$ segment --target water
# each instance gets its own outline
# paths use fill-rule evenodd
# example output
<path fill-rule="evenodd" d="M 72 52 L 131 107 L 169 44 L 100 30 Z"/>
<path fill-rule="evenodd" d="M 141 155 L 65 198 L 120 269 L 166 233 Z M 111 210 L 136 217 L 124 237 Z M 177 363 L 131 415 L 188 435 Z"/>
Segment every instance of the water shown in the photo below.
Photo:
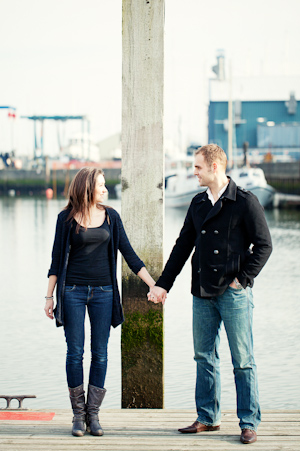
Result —
<path fill-rule="evenodd" d="M 5 394 L 36 394 L 38 399 L 25 401 L 26 406 L 32 408 L 69 408 L 69 404 L 65 374 L 65 342 L 62 328 L 56 328 L 54 323 L 46 317 L 43 310 L 47 284 L 47 274 L 50 258 L 57 214 L 65 204 L 64 200 L 50 201 L 32 198 L 0 198 L 0 211 L 1 237 L 0 243 L 1 305 L 0 330 L 0 393 Z M 295 211 L 275 211 L 266 212 L 273 240 L 274 248 L 273 255 L 254 284 L 254 326 L 255 354 L 258 370 L 261 404 L 263 409 L 300 409 L 300 392 L 298 380 L 300 372 L 299 346 L 300 340 L 300 292 L 299 287 L 300 213 Z M 168 297 L 165 309 L 165 408 L 194 408 L 195 365 L 192 346 L 192 298 L 190 294 L 190 264 L 188 261 Z M 107 408 L 121 408 L 120 327 L 112 330 L 109 346 L 109 361 L 106 386 L 108 391 L 103 406 Z M 232 368 L 226 336 L 222 329 L 221 346 L 222 408 L 235 409 L 235 393 Z M 166 209 L 165 257 L 168 256 L 184 220 L 185 210 Z M 89 348 L 87 339 L 85 358 L 85 373 L 88 374 Z M 110 205 L 120 211 L 120 202 L 111 200 Z M 5 402 L 0 400 L 0 407 L 5 407 Z"/>

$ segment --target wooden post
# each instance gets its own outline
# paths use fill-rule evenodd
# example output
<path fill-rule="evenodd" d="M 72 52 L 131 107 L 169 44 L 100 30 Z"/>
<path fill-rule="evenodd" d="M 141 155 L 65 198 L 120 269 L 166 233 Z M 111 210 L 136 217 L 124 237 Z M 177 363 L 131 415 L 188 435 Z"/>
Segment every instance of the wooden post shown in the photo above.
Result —
<path fill-rule="evenodd" d="M 122 218 L 128 235 L 133 247 L 155 280 L 160 276 L 163 265 L 164 170 L 163 133 L 163 83 L 164 61 L 164 0 L 123 0 L 123 30 L 122 133 Z M 130 271 L 123 261 L 122 274 L 122 297 L 125 316 L 125 322 L 122 327 L 122 408 L 163 408 L 163 310 L 161 304 L 157 305 L 147 302 L 148 287 Z"/>

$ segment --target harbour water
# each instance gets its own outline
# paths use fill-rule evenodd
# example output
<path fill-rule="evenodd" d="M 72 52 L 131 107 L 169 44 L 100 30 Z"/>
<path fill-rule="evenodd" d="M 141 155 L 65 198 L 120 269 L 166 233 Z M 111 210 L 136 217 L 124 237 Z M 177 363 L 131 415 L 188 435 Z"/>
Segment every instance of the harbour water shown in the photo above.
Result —
<path fill-rule="evenodd" d="M 65 372 L 65 342 L 62 328 L 56 328 L 54 323 L 45 316 L 43 309 L 47 283 L 46 277 L 49 266 L 57 213 L 65 206 L 65 200 L 48 200 L 39 198 L 10 198 L 2 197 L 0 201 L 1 238 L 0 243 L 1 304 L 0 327 L 0 393 L 5 394 L 35 394 L 37 398 L 25 402 L 27 408 L 68 408 L 69 404 Z M 254 327 L 255 353 L 259 379 L 261 405 L 263 409 L 300 409 L 300 399 L 299 377 L 300 371 L 300 291 L 299 287 L 300 211 L 271 210 L 266 212 L 273 240 L 274 250 L 269 261 L 255 282 L 254 289 Z M 169 294 L 165 307 L 165 360 L 164 379 L 166 408 L 194 408 L 195 365 L 192 346 L 192 300 L 190 292 L 190 265 L 188 261 Z M 109 361 L 106 386 L 108 392 L 102 407 L 111 408 L 121 408 L 121 364 L 120 341 L 121 327 L 112 330 L 109 345 Z M 232 367 L 226 336 L 222 329 L 221 346 L 222 408 L 235 409 L 235 393 Z M 166 228 L 164 250 L 167 258 L 184 220 L 185 210 L 167 209 L 165 220 Z M 87 323 L 87 335 L 84 365 L 87 375 L 89 360 L 89 332 Z M 109 201 L 110 205 L 120 211 L 120 201 Z M 5 401 L 0 399 L 0 407 L 5 407 Z"/>

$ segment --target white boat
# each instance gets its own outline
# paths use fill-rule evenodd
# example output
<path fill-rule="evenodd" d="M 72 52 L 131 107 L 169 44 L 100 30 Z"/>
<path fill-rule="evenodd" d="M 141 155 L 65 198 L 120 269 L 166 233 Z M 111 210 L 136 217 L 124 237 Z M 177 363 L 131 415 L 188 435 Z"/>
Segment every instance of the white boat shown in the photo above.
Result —
<path fill-rule="evenodd" d="M 204 191 L 207 188 L 199 186 L 199 182 L 197 178 L 194 174 L 194 170 L 192 168 L 184 169 L 184 168 L 168 174 L 165 177 L 165 201 L 166 207 L 184 207 L 189 206 L 194 196 L 200 192 Z"/>
<path fill-rule="evenodd" d="M 121 195 L 122 189 L 121 183 L 117 183 L 119 184 L 116 184 L 114 188 L 115 188 L 115 194 L 117 199 L 121 199 Z"/>
<path fill-rule="evenodd" d="M 233 168 L 228 174 L 234 181 L 236 185 L 250 191 L 255 194 L 259 201 L 263 207 L 272 207 L 274 202 L 274 198 L 275 192 L 274 188 L 267 183 L 263 170 L 260 168 L 243 167 L 241 168 Z"/>
<path fill-rule="evenodd" d="M 200 187 L 198 180 L 193 173 L 193 169 L 181 169 L 173 172 L 169 172 L 165 177 L 165 203 L 166 207 L 185 207 L 189 206 L 194 196 L 200 192 L 205 190 L 207 187 Z M 117 198 L 121 200 L 121 184 L 117 184 L 115 187 L 115 193 Z"/>
<path fill-rule="evenodd" d="M 177 161 L 173 168 L 166 169 L 165 182 L 165 203 L 166 207 L 185 207 L 189 206 L 194 196 L 200 192 L 202 192 L 207 189 L 207 187 L 199 186 L 198 178 L 194 175 L 194 167 L 185 167 Z M 233 168 L 228 174 L 234 181 L 239 186 L 250 191 L 255 194 L 262 206 L 266 208 L 267 207 L 273 206 L 275 191 L 273 187 L 267 184 L 263 170 L 259 168 L 242 167 L 244 168 Z M 121 198 L 121 185 L 116 185 L 115 189 L 118 198 Z"/>

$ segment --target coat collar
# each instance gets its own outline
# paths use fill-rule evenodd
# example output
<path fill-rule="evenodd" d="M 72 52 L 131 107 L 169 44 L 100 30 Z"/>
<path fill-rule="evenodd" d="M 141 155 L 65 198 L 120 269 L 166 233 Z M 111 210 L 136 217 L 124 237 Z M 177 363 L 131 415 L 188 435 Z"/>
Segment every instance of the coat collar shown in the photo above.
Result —
<path fill-rule="evenodd" d="M 228 200 L 236 201 L 237 187 L 237 186 L 233 180 L 232 181 L 231 177 L 227 176 L 229 180 L 229 183 L 226 190 L 225 191 L 221 196 L 220 198 L 221 200 L 225 198 L 230 199 Z M 208 200 L 207 191 L 206 189 L 204 192 L 200 193 L 199 197 L 196 199 L 196 203 L 203 202 L 207 200 Z"/>
<path fill-rule="evenodd" d="M 237 190 L 237 186 L 233 180 L 232 181 L 231 177 L 227 176 L 229 180 L 229 182 L 228 186 L 226 190 L 220 198 L 221 199 L 226 198 L 233 201 L 236 201 Z"/>
<path fill-rule="evenodd" d="M 221 210 L 225 199 L 230 199 L 228 200 L 236 201 L 236 197 L 237 187 L 234 181 L 229 177 L 229 182 L 228 186 L 226 190 L 217 201 L 209 212 L 204 221 L 203 224 L 207 222 L 209 220 L 217 215 Z M 210 202 L 208 198 L 206 190 L 204 194 L 197 202 L 205 201 Z"/>

